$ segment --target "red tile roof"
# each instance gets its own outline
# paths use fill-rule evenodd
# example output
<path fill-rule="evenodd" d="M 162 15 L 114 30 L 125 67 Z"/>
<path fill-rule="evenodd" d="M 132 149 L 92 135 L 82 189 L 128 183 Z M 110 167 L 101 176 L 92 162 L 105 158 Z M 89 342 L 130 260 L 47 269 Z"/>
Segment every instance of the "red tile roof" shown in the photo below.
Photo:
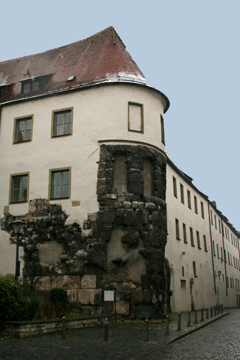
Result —
<path fill-rule="evenodd" d="M 108 28 L 86 39 L 64 46 L 41 53 L 3 62 L 0 63 L 0 104 L 14 100 L 29 98 L 41 95 L 50 94 L 54 94 L 64 91 L 109 81 L 124 81 L 138 83 L 146 85 L 146 79 L 127 51 L 125 46 L 113 27 Z M 38 91 L 25 94 L 21 93 L 21 81 L 43 76 L 49 75 Z M 67 81 L 68 78 L 74 75 L 73 81 Z"/>

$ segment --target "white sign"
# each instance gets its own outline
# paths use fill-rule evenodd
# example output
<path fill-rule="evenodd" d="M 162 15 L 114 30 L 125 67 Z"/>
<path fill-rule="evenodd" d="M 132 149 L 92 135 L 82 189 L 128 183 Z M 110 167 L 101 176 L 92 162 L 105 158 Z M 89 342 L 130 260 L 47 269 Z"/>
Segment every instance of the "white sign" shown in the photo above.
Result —
<path fill-rule="evenodd" d="M 105 290 L 104 293 L 104 301 L 114 301 L 114 291 L 110 290 L 112 291 L 108 290 Z"/>

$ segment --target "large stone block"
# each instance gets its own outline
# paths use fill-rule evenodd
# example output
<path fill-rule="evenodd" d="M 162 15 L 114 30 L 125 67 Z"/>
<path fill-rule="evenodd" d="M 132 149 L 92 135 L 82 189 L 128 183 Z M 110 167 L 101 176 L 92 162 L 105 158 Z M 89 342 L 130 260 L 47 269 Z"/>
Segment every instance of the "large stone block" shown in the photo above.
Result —
<path fill-rule="evenodd" d="M 89 305 L 90 301 L 90 290 L 86 289 L 84 290 L 78 290 L 78 302 L 82 304 L 83 305 Z"/>
<path fill-rule="evenodd" d="M 101 303 L 101 290 L 99 289 L 91 289 L 89 290 L 90 296 L 90 304 L 93 305 L 100 305 Z"/>
<path fill-rule="evenodd" d="M 78 291 L 76 290 L 68 290 L 68 297 L 70 302 L 78 302 Z"/>
<path fill-rule="evenodd" d="M 62 253 L 63 247 L 63 245 L 55 241 L 50 241 L 52 242 L 49 242 L 42 244 L 39 245 L 39 258 L 41 263 L 46 264 L 53 265 L 60 261 L 60 257 Z"/>
<path fill-rule="evenodd" d="M 118 301 L 116 304 L 116 312 L 117 314 L 126 315 L 126 316 L 129 315 L 129 303 L 124 301 Z"/>
<path fill-rule="evenodd" d="M 81 289 L 96 289 L 97 281 L 96 275 L 83 275 L 81 283 Z"/>
<path fill-rule="evenodd" d="M 50 276 L 46 276 L 40 277 L 38 276 L 34 278 L 34 281 L 33 286 L 35 290 L 46 291 L 46 290 L 49 291 L 52 289 L 52 281 Z"/>

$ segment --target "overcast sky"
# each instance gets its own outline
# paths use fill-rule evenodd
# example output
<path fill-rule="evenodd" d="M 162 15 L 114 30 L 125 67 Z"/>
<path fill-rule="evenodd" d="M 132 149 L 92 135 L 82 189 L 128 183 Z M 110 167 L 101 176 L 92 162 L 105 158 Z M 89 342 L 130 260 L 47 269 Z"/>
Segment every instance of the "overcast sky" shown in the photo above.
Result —
<path fill-rule="evenodd" d="M 239 70 L 240 62 L 239 38 L 240 32 L 240 0 L 160 0 L 150 1 L 122 0 L 118 2 L 100 0 L 91 1 L 71 0 L 66 1 L 44 0 L 37 2 L 22 0 L 14 0 L 1 2 L 1 22 L 0 61 L 7 60 L 48 50 L 86 38 L 110 26 L 114 27 L 125 44 L 128 51 L 136 62 L 150 84 L 167 95 L 171 103 L 170 108 L 165 115 L 166 149 L 172 160 L 179 168 L 193 178 L 193 182 L 198 189 L 217 202 L 217 207 L 239 231 L 240 223 L 238 208 L 240 202 L 239 181 L 239 133 L 240 127 L 239 116 L 240 78 Z"/>

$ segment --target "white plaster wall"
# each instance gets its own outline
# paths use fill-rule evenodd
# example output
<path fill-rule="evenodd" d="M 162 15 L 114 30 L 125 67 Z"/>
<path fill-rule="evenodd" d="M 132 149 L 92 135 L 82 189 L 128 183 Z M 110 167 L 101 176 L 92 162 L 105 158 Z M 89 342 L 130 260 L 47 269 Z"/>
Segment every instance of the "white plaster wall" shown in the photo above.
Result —
<path fill-rule="evenodd" d="M 111 85 L 95 87 L 75 92 L 28 101 L 3 107 L 1 117 L 0 157 L 1 161 L 0 181 L 1 185 L 0 202 L 0 214 L 3 214 L 4 206 L 9 205 L 9 212 L 14 215 L 20 215 L 28 212 L 28 203 L 20 204 L 9 204 L 10 174 L 30 172 L 29 195 L 29 200 L 37 198 L 48 198 L 49 176 L 49 169 L 71 167 L 71 198 L 52 202 L 61 203 L 65 212 L 69 215 L 67 223 L 78 222 L 81 226 L 83 221 L 87 219 L 87 214 L 98 210 L 96 191 L 99 154 L 99 140 L 129 140 L 150 143 L 164 150 L 164 146 L 161 141 L 161 135 L 160 116 L 164 111 L 165 102 L 159 93 L 151 89 L 135 85 Z M 52 111 L 69 107 L 73 107 L 73 132 L 71 136 L 51 138 L 51 131 Z M 34 114 L 32 142 L 13 144 L 14 118 L 30 115 Z M 128 131 L 128 101 L 143 104 L 144 122 L 144 133 Z M 73 207 L 71 202 L 76 200 L 81 202 L 79 207 Z M 4 260 L 0 265 L 0 272 L 5 270 Z M 0 241 L 7 236 L 0 231 Z M 8 255 L 6 261 L 12 256 Z"/>
<path fill-rule="evenodd" d="M 227 260 L 226 265 L 226 276 L 228 276 L 228 283 L 229 285 L 227 289 L 226 306 L 232 307 L 236 307 L 237 303 L 236 302 L 236 297 L 237 293 L 239 296 L 240 292 L 236 287 L 235 284 L 235 278 L 240 279 L 240 274 L 239 269 L 235 268 L 234 265 L 233 256 L 239 259 L 239 251 L 232 243 L 231 238 L 231 234 L 234 235 L 231 230 L 225 222 L 223 222 L 224 230 L 224 248 L 225 246 Z M 234 287 L 231 287 L 230 282 L 230 278 L 234 278 Z M 228 252 L 231 256 L 230 263 L 229 265 L 228 258 Z M 226 232 L 225 229 L 227 229 L 229 236 L 230 237 L 226 236 Z"/>
<path fill-rule="evenodd" d="M 167 212 L 168 238 L 165 255 L 170 264 L 171 270 L 171 289 L 173 292 L 171 299 L 172 312 L 191 310 L 190 279 L 193 278 L 194 280 L 192 291 L 194 302 L 197 309 L 212 307 L 215 303 L 213 275 L 211 253 L 211 248 L 209 230 L 207 201 L 182 178 L 176 172 L 170 165 L 167 165 L 167 188 L 166 192 Z M 175 217 L 179 220 L 180 240 L 176 239 Z M 173 175 L 177 181 L 177 192 L 178 198 L 174 197 L 173 190 Z M 185 204 L 181 204 L 180 187 L 181 182 L 184 187 L 184 194 Z M 183 223 L 186 223 L 187 237 L 188 244 L 184 243 L 183 236 Z M 190 233 L 189 227 L 193 228 L 195 247 L 191 246 Z M 192 209 L 188 209 L 187 190 L 191 191 L 191 199 Z M 196 231 L 199 231 L 201 244 L 201 249 L 198 249 L 196 235 Z M 197 198 L 198 204 L 198 214 L 195 213 L 194 206 L 194 194 Z M 208 252 L 204 252 L 203 235 L 206 235 Z M 201 201 L 204 203 L 205 219 L 201 217 Z M 197 273 L 197 278 L 193 274 L 193 261 L 196 261 Z M 186 280 L 186 289 L 181 289 L 181 280 Z M 182 276 L 182 265 L 185 271 L 184 276 Z"/>

